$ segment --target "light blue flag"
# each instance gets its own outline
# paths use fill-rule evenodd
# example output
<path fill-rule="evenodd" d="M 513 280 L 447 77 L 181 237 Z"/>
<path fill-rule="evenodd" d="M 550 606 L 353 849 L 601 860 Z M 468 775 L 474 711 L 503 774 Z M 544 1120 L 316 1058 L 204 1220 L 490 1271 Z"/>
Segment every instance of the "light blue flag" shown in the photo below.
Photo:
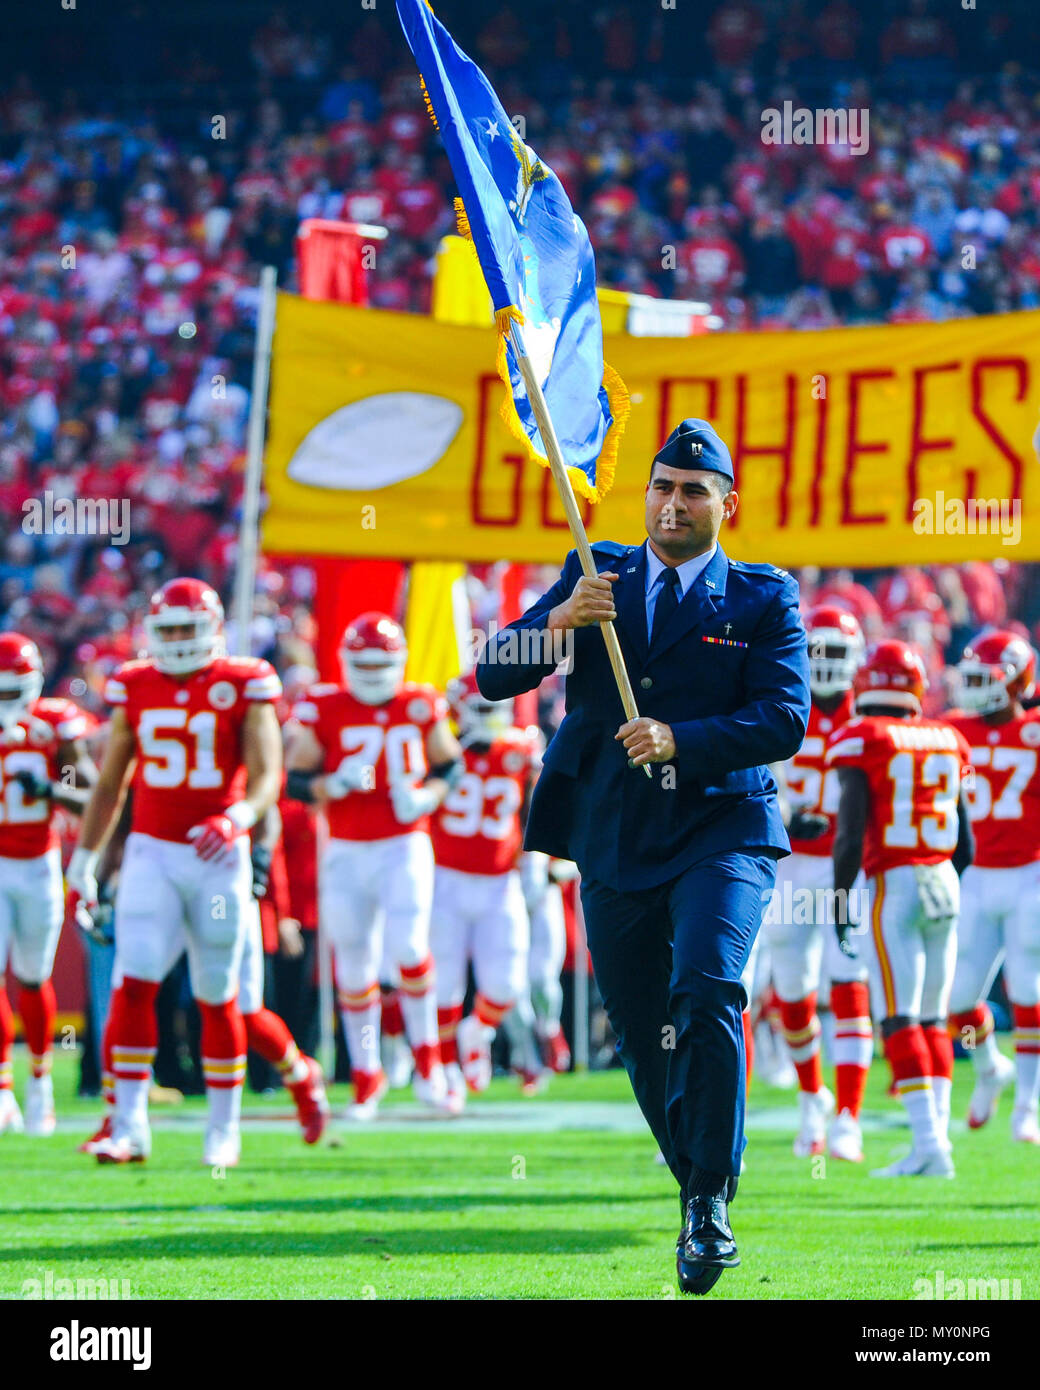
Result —
<path fill-rule="evenodd" d="M 522 317 L 525 348 L 541 386 L 575 491 L 595 502 L 603 498 L 612 483 L 620 435 L 629 411 L 629 396 L 619 376 L 603 360 L 602 332 L 596 293 L 594 256 L 588 234 L 555 174 L 519 137 L 485 75 L 458 46 L 424 0 L 397 0 L 398 15 L 419 68 L 428 105 L 441 135 L 461 194 L 460 231 L 471 238 L 492 298 L 499 335 L 498 367 L 508 390 L 502 418 L 543 464 L 547 457 L 509 337 L 509 319 Z"/>

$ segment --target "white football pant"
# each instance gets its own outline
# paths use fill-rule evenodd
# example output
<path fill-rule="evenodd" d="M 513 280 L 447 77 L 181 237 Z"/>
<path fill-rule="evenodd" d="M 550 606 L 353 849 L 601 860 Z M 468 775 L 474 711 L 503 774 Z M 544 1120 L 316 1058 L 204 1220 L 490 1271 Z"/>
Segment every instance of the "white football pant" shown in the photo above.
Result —
<path fill-rule="evenodd" d="M 40 984 L 50 978 L 64 916 L 64 900 L 60 850 L 56 847 L 39 856 L 26 859 L 0 858 L 0 977 L 9 965 L 16 978 L 32 985 Z"/>

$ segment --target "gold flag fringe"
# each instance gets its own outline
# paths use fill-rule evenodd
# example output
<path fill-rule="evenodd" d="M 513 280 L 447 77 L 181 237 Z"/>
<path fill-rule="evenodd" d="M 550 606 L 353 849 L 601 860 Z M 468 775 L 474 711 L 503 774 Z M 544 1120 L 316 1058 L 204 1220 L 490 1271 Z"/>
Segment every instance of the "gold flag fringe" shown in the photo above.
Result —
<path fill-rule="evenodd" d="M 620 375 L 604 361 L 603 383 L 612 418 L 596 467 L 596 485 L 592 486 L 583 470 L 572 466 L 566 467 L 575 492 L 590 502 L 600 502 L 613 485 L 621 439 L 628 421 L 631 409 L 630 395 Z M 498 413 L 510 434 L 525 447 L 530 457 L 547 467 L 547 458 L 539 453 L 526 431 L 516 409 L 509 372 L 506 348 L 512 322 L 525 323 L 524 316 L 516 306 L 509 305 L 494 312 L 498 343 L 496 357 L 496 370 L 506 390 Z M 456 196 L 454 204 L 458 234 L 467 241 L 476 255 L 470 223 L 462 199 Z"/>
<path fill-rule="evenodd" d="M 419 80 L 421 89 L 427 113 L 432 122 L 435 129 L 439 132 L 439 123 L 423 77 L 420 73 Z"/>

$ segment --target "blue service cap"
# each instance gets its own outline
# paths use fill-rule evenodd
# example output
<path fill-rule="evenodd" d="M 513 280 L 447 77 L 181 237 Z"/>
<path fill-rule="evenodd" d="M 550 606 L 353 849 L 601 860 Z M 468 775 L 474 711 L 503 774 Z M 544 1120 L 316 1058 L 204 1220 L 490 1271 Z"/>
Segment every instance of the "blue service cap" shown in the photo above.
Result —
<path fill-rule="evenodd" d="M 734 472 L 730 451 L 709 421 L 697 418 L 686 418 L 674 429 L 654 459 L 654 463 L 659 462 L 671 468 L 711 471 L 717 472 L 733 480 Z"/>

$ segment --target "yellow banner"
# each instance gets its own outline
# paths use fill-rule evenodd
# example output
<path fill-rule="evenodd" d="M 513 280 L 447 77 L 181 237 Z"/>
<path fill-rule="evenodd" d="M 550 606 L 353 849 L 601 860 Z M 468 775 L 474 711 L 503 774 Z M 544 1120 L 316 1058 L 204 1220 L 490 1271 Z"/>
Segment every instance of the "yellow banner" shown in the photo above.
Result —
<path fill-rule="evenodd" d="M 590 537 L 637 543 L 643 536 L 643 496 L 651 458 L 674 425 L 687 415 L 710 418 L 732 451 L 742 503 L 721 537 L 732 557 L 791 566 L 810 564 L 859 567 L 989 558 L 1040 560 L 1040 470 L 1032 443 L 1040 402 L 1040 310 L 938 324 L 662 339 L 607 335 L 604 353 L 629 386 L 633 403 L 612 492 L 596 507 L 580 501 Z M 267 551 L 422 559 L 560 561 L 571 543 L 549 471 L 527 457 L 498 417 L 503 388 L 494 370 L 494 329 L 440 324 L 424 317 L 306 301 L 281 293 L 278 304 L 265 483 L 270 502 L 262 538 Z"/>

